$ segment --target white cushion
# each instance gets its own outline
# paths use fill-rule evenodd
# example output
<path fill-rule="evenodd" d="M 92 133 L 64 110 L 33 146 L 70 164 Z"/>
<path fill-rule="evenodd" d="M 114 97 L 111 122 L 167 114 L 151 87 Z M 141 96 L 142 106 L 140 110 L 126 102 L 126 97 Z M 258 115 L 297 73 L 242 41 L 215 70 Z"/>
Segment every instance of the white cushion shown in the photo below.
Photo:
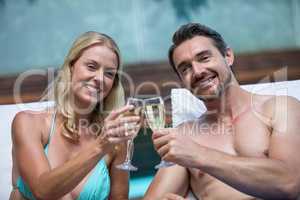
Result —
<path fill-rule="evenodd" d="M 189 90 L 180 88 L 181 89 L 172 89 L 171 92 L 172 115 L 172 126 L 175 127 L 182 123 L 186 121 L 192 120 L 199 117 L 200 115 L 206 111 L 206 108 L 203 102 L 194 96 Z"/>

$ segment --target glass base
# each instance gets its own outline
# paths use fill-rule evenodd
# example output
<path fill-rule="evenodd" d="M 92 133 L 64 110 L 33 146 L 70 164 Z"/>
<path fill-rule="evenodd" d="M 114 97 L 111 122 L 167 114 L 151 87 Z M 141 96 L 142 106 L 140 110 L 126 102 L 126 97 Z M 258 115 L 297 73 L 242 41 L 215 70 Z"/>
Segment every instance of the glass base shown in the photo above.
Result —
<path fill-rule="evenodd" d="M 121 164 L 116 166 L 117 169 L 128 171 L 137 171 L 138 169 L 138 168 L 132 165 L 131 162 L 125 162 Z"/>
<path fill-rule="evenodd" d="M 175 165 L 174 163 L 165 161 L 164 160 L 160 160 L 162 161 L 157 165 L 156 164 L 155 169 L 164 168 L 169 167 Z"/>

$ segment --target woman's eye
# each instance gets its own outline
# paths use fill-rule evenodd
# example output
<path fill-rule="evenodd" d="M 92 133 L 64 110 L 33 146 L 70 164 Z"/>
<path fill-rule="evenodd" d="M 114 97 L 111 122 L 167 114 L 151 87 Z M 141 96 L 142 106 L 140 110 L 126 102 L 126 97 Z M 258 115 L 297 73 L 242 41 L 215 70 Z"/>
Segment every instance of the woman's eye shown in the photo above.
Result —
<path fill-rule="evenodd" d="M 95 70 L 96 68 L 96 66 L 94 65 L 89 64 L 88 63 L 87 68 L 91 70 Z"/>
<path fill-rule="evenodd" d="M 115 74 L 114 72 L 108 72 L 110 71 L 106 72 L 105 71 L 105 76 L 111 78 L 113 78 Z"/>

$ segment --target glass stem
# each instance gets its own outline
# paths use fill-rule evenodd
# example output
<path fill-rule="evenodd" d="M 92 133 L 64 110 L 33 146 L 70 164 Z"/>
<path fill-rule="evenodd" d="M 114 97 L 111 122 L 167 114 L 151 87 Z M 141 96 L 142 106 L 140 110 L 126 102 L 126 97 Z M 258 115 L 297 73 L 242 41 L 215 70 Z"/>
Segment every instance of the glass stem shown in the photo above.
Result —
<path fill-rule="evenodd" d="M 127 142 L 127 152 L 125 162 L 131 162 L 132 153 L 133 143 L 133 139 L 129 139 Z"/>

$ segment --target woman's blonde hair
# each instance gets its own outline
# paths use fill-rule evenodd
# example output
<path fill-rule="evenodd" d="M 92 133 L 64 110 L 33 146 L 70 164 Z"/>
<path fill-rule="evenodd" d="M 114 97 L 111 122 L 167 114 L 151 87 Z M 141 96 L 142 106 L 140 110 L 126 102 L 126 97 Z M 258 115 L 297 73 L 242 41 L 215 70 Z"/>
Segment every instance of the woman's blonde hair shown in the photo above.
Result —
<path fill-rule="evenodd" d="M 75 112 L 71 102 L 70 95 L 71 87 L 71 69 L 74 64 L 80 57 L 84 51 L 90 46 L 99 44 L 109 48 L 115 53 L 118 59 L 118 73 L 117 73 L 111 90 L 104 100 L 102 105 L 97 105 L 94 109 L 91 114 L 91 118 L 93 122 L 97 122 L 101 124 L 106 114 L 112 110 L 121 106 L 124 105 L 124 91 L 120 79 L 119 75 L 122 68 L 120 51 L 117 45 L 112 38 L 102 33 L 90 31 L 83 34 L 76 39 L 72 45 L 66 57 L 62 66 L 59 70 L 57 75 L 53 83 L 47 90 L 46 93 L 42 99 L 53 100 L 55 104 L 57 111 L 63 115 L 66 119 L 65 124 L 65 129 L 67 129 L 66 137 L 73 140 L 77 140 L 79 136 L 76 134 L 77 128 L 75 124 Z"/>

